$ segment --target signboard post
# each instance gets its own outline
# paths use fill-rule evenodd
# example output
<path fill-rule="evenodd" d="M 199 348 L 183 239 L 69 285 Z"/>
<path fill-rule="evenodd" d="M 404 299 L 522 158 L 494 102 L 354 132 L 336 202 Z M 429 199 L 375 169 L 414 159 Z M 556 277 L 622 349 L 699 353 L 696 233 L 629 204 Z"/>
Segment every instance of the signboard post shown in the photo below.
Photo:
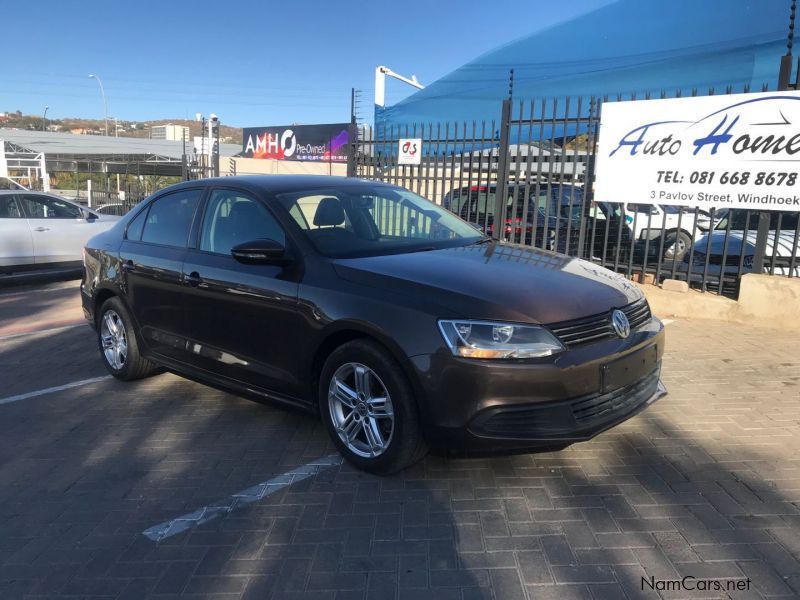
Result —
<path fill-rule="evenodd" d="M 692 207 L 792 211 L 800 211 L 800 185 L 798 169 L 800 165 L 800 92 L 790 91 L 731 95 L 605 103 L 602 108 L 597 156 L 595 195 L 596 201 L 687 206 Z"/>
<path fill-rule="evenodd" d="M 422 139 L 418 138 L 410 138 L 406 139 L 398 139 L 398 165 L 421 165 Z"/>

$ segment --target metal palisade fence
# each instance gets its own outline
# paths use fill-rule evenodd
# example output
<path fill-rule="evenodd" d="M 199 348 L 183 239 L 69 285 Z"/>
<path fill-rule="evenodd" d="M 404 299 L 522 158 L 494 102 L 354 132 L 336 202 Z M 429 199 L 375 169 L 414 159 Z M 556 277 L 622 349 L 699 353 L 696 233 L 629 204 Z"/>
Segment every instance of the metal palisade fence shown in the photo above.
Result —
<path fill-rule="evenodd" d="M 798 213 L 729 209 L 702 209 L 648 203 L 643 197 L 642 203 L 594 202 L 593 186 L 601 110 L 605 102 L 636 99 L 635 95 L 611 97 L 542 99 L 530 102 L 505 100 L 496 121 L 475 123 L 421 123 L 413 126 L 362 128 L 351 147 L 351 173 L 359 177 L 392 183 L 409 189 L 445 207 L 497 239 L 586 259 L 642 282 L 680 279 L 699 289 L 737 297 L 741 275 L 754 271 L 789 277 L 798 276 Z M 418 164 L 401 164 L 400 140 L 421 140 Z"/>

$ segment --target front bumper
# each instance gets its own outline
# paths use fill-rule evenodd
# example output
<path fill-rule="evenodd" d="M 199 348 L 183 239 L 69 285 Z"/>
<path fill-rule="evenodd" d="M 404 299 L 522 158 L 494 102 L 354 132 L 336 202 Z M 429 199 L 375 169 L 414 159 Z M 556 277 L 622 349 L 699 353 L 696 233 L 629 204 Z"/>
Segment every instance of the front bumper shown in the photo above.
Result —
<path fill-rule="evenodd" d="M 434 448 L 445 451 L 466 452 L 518 451 L 562 448 L 575 442 L 587 440 L 635 415 L 666 394 L 660 375 L 664 344 L 663 325 L 654 317 L 625 340 L 610 340 L 571 349 L 553 360 L 538 362 L 511 362 L 477 361 L 447 356 L 442 353 L 412 358 L 412 363 L 422 387 L 422 400 L 420 404 L 427 442 Z M 631 366 L 623 381 L 617 381 L 611 388 L 603 378 L 607 367 L 617 361 L 627 361 Z"/>

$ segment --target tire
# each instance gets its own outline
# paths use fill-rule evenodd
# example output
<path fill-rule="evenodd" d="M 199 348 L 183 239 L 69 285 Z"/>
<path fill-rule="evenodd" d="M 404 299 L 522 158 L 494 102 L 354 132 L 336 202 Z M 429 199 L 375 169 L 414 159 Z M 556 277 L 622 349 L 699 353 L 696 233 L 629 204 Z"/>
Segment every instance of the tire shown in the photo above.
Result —
<path fill-rule="evenodd" d="M 129 312 L 119 298 L 113 297 L 105 301 L 98 312 L 97 319 L 97 339 L 101 357 L 106 368 L 115 378 L 125 381 L 132 381 L 146 377 L 156 372 L 157 368 L 155 364 L 141 356 L 138 346 L 138 341 L 132 323 Z"/>
<path fill-rule="evenodd" d="M 415 464 L 427 453 L 427 446 L 422 435 L 417 408 L 411 386 L 401 368 L 382 346 L 369 340 L 354 340 L 339 347 L 330 354 L 321 371 L 319 386 L 319 408 L 322 419 L 331 437 L 342 455 L 352 464 L 365 471 L 378 474 L 391 474 Z M 383 397 L 388 398 L 388 402 L 374 402 Z"/>
<path fill-rule="evenodd" d="M 679 231 L 672 231 L 666 234 L 664 246 L 664 259 L 678 261 L 682 260 L 684 255 L 688 252 L 692 244 L 692 238 L 685 232 L 681 230 Z"/>

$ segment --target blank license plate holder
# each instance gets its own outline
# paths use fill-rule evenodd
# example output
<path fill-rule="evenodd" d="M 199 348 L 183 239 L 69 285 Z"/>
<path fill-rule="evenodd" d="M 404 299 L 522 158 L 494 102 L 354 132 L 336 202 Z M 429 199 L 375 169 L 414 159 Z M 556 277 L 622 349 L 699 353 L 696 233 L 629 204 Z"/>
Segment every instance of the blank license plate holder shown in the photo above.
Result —
<path fill-rule="evenodd" d="M 601 385 L 602 393 L 607 393 L 626 386 L 640 379 L 651 372 L 656 368 L 658 360 L 657 345 L 652 345 L 616 360 L 601 366 Z"/>

